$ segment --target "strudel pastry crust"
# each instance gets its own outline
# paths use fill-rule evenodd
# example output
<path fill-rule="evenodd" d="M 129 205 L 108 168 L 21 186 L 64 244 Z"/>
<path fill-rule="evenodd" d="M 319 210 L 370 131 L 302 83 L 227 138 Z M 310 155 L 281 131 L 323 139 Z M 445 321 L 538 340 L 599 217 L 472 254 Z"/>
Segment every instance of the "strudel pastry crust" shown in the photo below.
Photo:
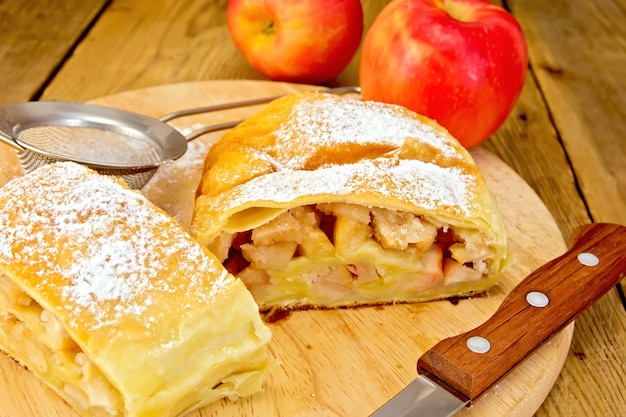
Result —
<path fill-rule="evenodd" d="M 244 281 L 263 310 L 274 308 L 334 307 L 441 299 L 484 292 L 496 283 L 505 264 L 507 251 L 506 232 L 497 204 L 469 153 L 439 125 L 402 107 L 350 99 L 322 93 L 297 93 L 274 101 L 229 132 L 215 144 L 207 155 L 192 218 L 192 234 L 218 256 L 228 269 Z"/>
<path fill-rule="evenodd" d="M 271 332 L 263 323 L 253 298 L 241 281 L 228 274 L 216 258 L 195 241 L 164 212 L 153 205 L 139 193 L 129 190 L 124 184 L 73 163 L 56 163 L 11 181 L 0 190 L 0 348 L 31 370 L 85 416 L 179 416 L 221 398 L 248 395 L 258 392 L 272 363 L 266 351 Z"/>

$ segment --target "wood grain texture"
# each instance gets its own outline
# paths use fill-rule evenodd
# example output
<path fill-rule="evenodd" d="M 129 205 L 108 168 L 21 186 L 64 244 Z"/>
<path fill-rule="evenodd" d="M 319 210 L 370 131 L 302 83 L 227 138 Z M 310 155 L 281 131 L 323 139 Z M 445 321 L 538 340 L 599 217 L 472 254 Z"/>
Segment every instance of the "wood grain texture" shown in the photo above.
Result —
<path fill-rule="evenodd" d="M 226 0 L 216 0 L 181 2 L 171 0 L 159 2 L 157 8 L 153 1 L 114 0 L 44 92 L 42 99 L 85 101 L 123 91 L 170 83 L 217 79 L 245 79 L 262 80 L 267 79 L 250 65 L 236 48 L 230 37 L 226 24 Z M 345 70 L 328 85 L 357 85 L 360 49 Z M 378 0 L 363 0 L 365 32 L 377 14 L 388 1 Z"/>
<path fill-rule="evenodd" d="M 169 1 L 158 2 L 158 8 L 152 1 L 114 0 L 45 91 L 42 98 L 78 101 L 84 101 L 122 91 L 161 84 L 204 79 L 235 78 L 262 79 L 261 75 L 250 66 L 236 49 L 226 28 L 225 11 L 227 1 L 210 0 L 206 2 L 198 1 L 189 2 Z"/>
<path fill-rule="evenodd" d="M 330 311 L 302 311 L 271 325 L 274 335 L 269 349 L 280 364 L 269 377 L 263 393 L 236 402 L 221 401 L 196 413 L 194 417 L 223 416 L 347 416 L 368 415 L 399 391 L 416 376 L 416 360 L 421 354 L 440 340 L 474 328 L 491 316 L 504 298 L 521 279 L 543 263 L 564 253 L 566 246 L 549 211 L 528 185 L 509 167 L 486 150 L 478 148 L 472 152 L 503 212 L 514 258 L 498 285 L 484 297 L 462 300 L 457 304 L 446 301 L 428 303 Z M 558 375 L 567 354 L 573 329 L 569 327 L 553 339 L 475 405 L 460 412 L 458 417 L 528 417 L 541 405 Z M 253 98 L 306 89 L 311 87 L 256 81 L 208 81 L 197 83 L 187 83 L 143 89 L 101 98 L 97 103 L 137 111 L 153 117 L 188 107 Z M 160 168 L 142 192 L 174 217 L 185 227 L 189 227 L 194 194 L 200 177 L 204 157 L 209 148 L 223 133 L 213 133 L 192 141 L 188 152 L 177 162 Z M 0 417 L 16 416 L 29 417 L 45 415 L 76 417 L 75 413 L 57 399 L 27 371 L 17 368 L 8 358 L 0 356 Z M 186 132 L 203 125 L 246 117 L 255 109 L 249 108 L 188 117 L 172 121 L 173 125 Z M 0 156 L 13 151 L 7 146 L 1 145 Z"/>
<path fill-rule="evenodd" d="M 622 0 L 604 0 L 593 2 L 574 3 L 562 0 L 548 1 L 527 1 L 509 0 L 507 4 L 520 23 L 527 37 L 531 68 L 547 109 L 543 116 L 551 118 L 575 179 L 575 184 L 588 211 L 586 216 L 573 194 L 573 186 L 566 193 L 560 185 L 571 184 L 569 170 L 563 170 L 555 149 L 547 150 L 552 156 L 544 161 L 548 166 L 538 171 L 554 182 L 555 195 L 547 197 L 550 186 L 534 187 L 550 207 L 564 231 L 590 220 L 626 224 L 626 130 L 624 105 L 626 81 L 623 76 L 626 65 L 626 2 Z M 620 416 L 626 414 L 626 366 L 623 359 L 626 354 L 626 313 L 617 291 L 612 291 L 578 319 L 571 349 L 564 369 L 551 394 L 537 413 L 537 417 L 584 416 Z M 519 159 L 534 164 L 534 159 L 524 157 Z"/>
<path fill-rule="evenodd" d="M 46 84 L 48 80 L 65 59 L 88 26 L 106 4 L 106 0 L 31 0 L 19 1 L 1 0 L 0 5 L 0 61 L 2 65 L 2 75 L 0 79 L 0 105 L 31 100 Z"/>
<path fill-rule="evenodd" d="M 568 157 L 559 140 L 558 133 L 552 124 L 549 115 L 549 110 L 543 100 L 531 72 L 529 73 L 522 92 L 513 110 L 503 125 L 484 143 L 485 147 L 500 157 L 525 179 L 538 194 L 554 216 L 564 237 L 569 236 L 575 228 L 590 221 L 586 208 L 578 192 L 575 175 L 568 161 Z"/>
<path fill-rule="evenodd" d="M 626 3 L 622 0 L 605 0 L 576 3 L 564 0 L 546 2 L 541 0 L 527 1 L 511 0 L 509 5 L 523 28 L 530 44 L 529 51 L 532 67 L 549 107 L 560 136 L 576 173 L 577 179 L 594 221 L 600 221 L 626 224 L 626 106 L 626 76 Z"/>

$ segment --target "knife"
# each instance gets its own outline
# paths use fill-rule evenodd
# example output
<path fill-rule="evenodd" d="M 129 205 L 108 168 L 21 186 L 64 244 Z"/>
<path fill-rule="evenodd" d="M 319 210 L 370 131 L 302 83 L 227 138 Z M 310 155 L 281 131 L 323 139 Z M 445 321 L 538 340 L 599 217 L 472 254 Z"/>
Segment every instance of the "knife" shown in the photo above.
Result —
<path fill-rule="evenodd" d="M 579 227 L 572 235 L 572 247 L 563 255 L 547 263 L 530 274 L 514 288 L 491 318 L 478 327 L 466 333 L 442 340 L 418 359 L 417 368 L 419 376 L 402 391 L 373 413 L 370 417 L 449 417 L 465 406 L 475 402 L 541 346 L 570 323 L 626 276 L 626 226 L 606 223 L 595 223 Z"/>

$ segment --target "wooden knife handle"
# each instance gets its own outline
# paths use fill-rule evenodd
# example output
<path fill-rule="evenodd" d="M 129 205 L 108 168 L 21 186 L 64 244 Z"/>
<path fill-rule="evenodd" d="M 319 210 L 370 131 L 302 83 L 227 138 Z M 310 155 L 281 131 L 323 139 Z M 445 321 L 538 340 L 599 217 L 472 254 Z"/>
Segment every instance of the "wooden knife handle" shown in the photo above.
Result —
<path fill-rule="evenodd" d="M 442 340 L 419 359 L 417 365 L 418 373 L 426 375 L 439 382 L 462 400 L 472 401 L 477 399 L 544 343 L 561 330 L 614 286 L 626 275 L 626 227 L 620 225 L 596 223 L 581 227 L 572 235 L 573 247 L 563 255 L 547 263 L 532 273 L 513 289 L 493 316 L 481 326 L 461 335 Z M 539 307 L 532 306 L 527 299 L 527 294 L 532 294 L 530 300 Z M 472 351 L 469 346 L 478 351 L 489 349 L 483 353 Z M 547 305 L 540 307 L 547 300 Z"/>

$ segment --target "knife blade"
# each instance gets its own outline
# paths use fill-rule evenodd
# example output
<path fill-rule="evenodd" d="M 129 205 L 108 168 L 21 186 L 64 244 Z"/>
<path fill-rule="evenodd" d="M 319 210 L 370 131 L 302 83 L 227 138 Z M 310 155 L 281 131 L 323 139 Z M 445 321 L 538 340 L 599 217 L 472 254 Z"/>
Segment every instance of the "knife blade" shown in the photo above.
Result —
<path fill-rule="evenodd" d="M 507 296 L 496 312 L 485 323 L 467 332 L 441 341 L 422 355 L 417 362 L 418 377 L 402 391 L 373 413 L 369 417 L 449 417 L 465 406 L 478 400 L 548 340 L 563 329 L 626 276 L 626 227 L 608 223 L 594 223 L 578 227 L 571 236 L 572 246 L 567 252 L 537 269 L 521 281 Z"/>

